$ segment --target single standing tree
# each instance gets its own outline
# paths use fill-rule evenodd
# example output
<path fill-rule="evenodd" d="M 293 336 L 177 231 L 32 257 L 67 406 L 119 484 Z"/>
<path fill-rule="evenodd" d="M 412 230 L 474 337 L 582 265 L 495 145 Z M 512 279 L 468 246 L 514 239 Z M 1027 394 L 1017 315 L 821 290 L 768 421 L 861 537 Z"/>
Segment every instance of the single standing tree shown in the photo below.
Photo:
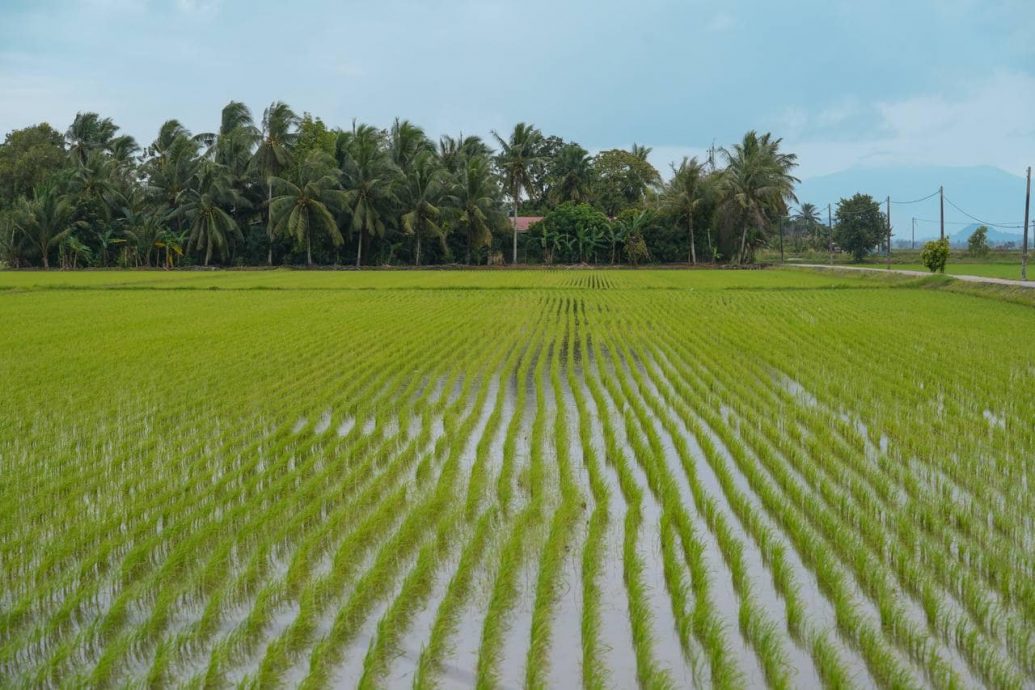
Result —
<path fill-rule="evenodd" d="M 267 233 L 269 241 L 268 264 L 272 266 L 274 233 L 268 205 L 272 202 L 273 192 L 272 178 L 291 166 L 293 160 L 292 151 L 297 135 L 296 131 L 298 118 L 288 105 L 276 100 L 263 113 L 261 140 L 255 152 L 252 163 L 256 171 L 267 182 Z"/>
<path fill-rule="evenodd" d="M 838 245 L 852 254 L 854 260 L 860 262 L 885 236 L 885 219 L 880 209 L 880 204 L 869 195 L 856 193 L 853 197 L 839 200 L 835 216 L 835 239 Z"/>
<path fill-rule="evenodd" d="M 491 246 L 493 229 L 507 222 L 499 209 L 499 189 L 491 172 L 488 158 L 484 155 L 475 155 L 464 160 L 462 165 L 453 178 L 446 199 L 450 212 L 451 225 L 462 233 L 466 240 L 465 263 L 470 264 L 472 255 L 482 248 Z"/>
<path fill-rule="evenodd" d="M 795 200 L 794 185 L 799 181 L 789 173 L 797 164 L 795 155 L 779 152 L 780 139 L 773 139 L 769 133 L 760 136 L 753 131 L 746 133 L 741 143 L 735 144 L 731 150 L 721 149 L 728 165 L 722 175 L 721 200 L 719 210 L 728 227 L 741 230 L 739 241 L 732 249 L 738 263 L 744 263 L 755 246 L 766 240 L 771 230 L 774 220 L 786 215 L 788 201 Z"/>
<path fill-rule="evenodd" d="M 567 202 L 584 203 L 589 201 L 594 184 L 594 171 L 589 153 L 578 144 L 572 143 L 563 146 L 551 161 L 548 179 L 549 191 L 547 196 L 552 204 L 557 205 Z"/>
<path fill-rule="evenodd" d="M 532 125 L 521 122 L 516 125 L 508 140 L 504 140 L 496 131 L 491 132 L 502 149 L 497 157 L 497 165 L 502 173 L 505 185 L 511 197 L 513 214 L 513 244 L 512 263 L 517 264 L 517 223 L 518 209 L 522 191 L 532 189 L 532 167 L 541 161 L 540 149 L 543 139 L 541 132 Z"/>
<path fill-rule="evenodd" d="M 987 237 L 988 229 L 986 225 L 981 225 L 972 233 L 968 239 L 968 253 L 977 257 L 985 257 L 989 252 L 989 247 Z"/>
<path fill-rule="evenodd" d="M 382 132 L 368 125 L 360 125 L 350 132 L 342 132 L 337 143 L 338 159 L 343 173 L 344 187 L 346 191 L 345 204 L 351 216 L 350 230 L 357 235 L 357 247 L 356 268 L 362 265 L 363 242 L 366 236 L 384 236 L 385 223 L 393 206 L 397 203 L 396 188 L 400 174 L 384 147 L 384 137 Z"/>
<path fill-rule="evenodd" d="M 273 177 L 273 185 L 279 194 L 271 200 L 270 211 L 275 235 L 291 235 L 298 243 L 306 245 L 307 265 L 312 265 L 312 238 L 314 231 L 326 234 L 336 248 L 342 244 L 343 239 L 334 215 L 345 204 L 346 196 L 339 183 L 340 172 L 337 168 L 333 157 L 321 151 L 314 151 L 305 161 L 299 171 L 299 185 L 278 177 Z"/>
<path fill-rule="evenodd" d="M 812 236 L 814 246 L 819 244 L 818 228 L 821 222 L 821 220 L 818 209 L 814 204 L 806 202 L 801 204 L 798 212 L 791 218 L 797 223 L 803 225 Z"/>
<path fill-rule="evenodd" d="M 689 249 L 688 262 L 696 266 L 696 254 L 694 230 L 694 216 L 702 202 L 702 181 L 704 174 L 704 169 L 697 159 L 684 157 L 679 167 L 673 169 L 673 177 L 666 186 L 663 193 L 663 206 L 672 216 L 685 222 L 688 232 Z"/>
<path fill-rule="evenodd" d="M 204 265 L 208 266 L 215 252 L 221 258 L 226 257 L 230 238 L 243 239 L 240 230 L 232 217 L 223 207 L 232 197 L 228 172 L 224 167 L 207 161 L 199 172 L 199 179 L 196 187 L 190 190 L 187 202 L 184 206 L 184 214 L 190 223 L 187 245 L 188 251 L 192 248 L 204 252 Z"/>
<path fill-rule="evenodd" d="M 21 197 L 15 211 L 14 226 L 34 248 L 39 251 L 44 269 L 49 269 L 49 252 L 70 234 L 76 226 L 74 219 L 74 208 L 70 200 L 56 191 L 52 186 L 44 185 L 35 189 L 32 199 Z"/>
<path fill-rule="evenodd" d="M 415 259 L 416 266 L 421 266 L 421 251 L 422 237 L 436 238 L 444 244 L 444 234 L 440 221 L 441 211 L 439 207 L 443 196 L 443 181 L 446 174 L 432 151 L 423 151 L 409 164 L 409 170 L 401 187 L 400 199 L 404 212 L 401 219 L 404 232 L 415 237 L 416 244 Z"/>

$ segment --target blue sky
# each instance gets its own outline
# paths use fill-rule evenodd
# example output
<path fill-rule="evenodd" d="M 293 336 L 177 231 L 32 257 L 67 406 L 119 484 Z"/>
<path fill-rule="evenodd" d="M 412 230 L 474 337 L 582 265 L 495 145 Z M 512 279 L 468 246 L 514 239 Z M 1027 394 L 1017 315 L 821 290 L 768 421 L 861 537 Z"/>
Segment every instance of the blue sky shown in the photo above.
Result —
<path fill-rule="evenodd" d="M 111 117 L 144 145 L 153 139 L 162 121 L 175 116 L 195 132 L 215 129 L 220 108 L 231 98 L 246 101 L 258 115 L 271 100 L 281 99 L 334 125 L 347 126 L 353 117 L 385 126 L 397 115 L 414 120 L 432 134 L 505 130 L 521 119 L 594 150 L 637 143 L 653 146 L 659 168 L 687 153 L 700 155 L 713 140 L 726 145 L 751 128 L 774 131 L 799 155 L 803 179 L 853 167 L 992 165 L 1019 176 L 1035 158 L 1035 3 L 1030 0 L 808 0 L 791 2 L 663 0 L 616 1 L 366 0 L 268 2 L 261 0 L 3 0 L 0 10 L 0 133 L 47 119 L 62 131 L 78 110 L 95 110 Z"/>

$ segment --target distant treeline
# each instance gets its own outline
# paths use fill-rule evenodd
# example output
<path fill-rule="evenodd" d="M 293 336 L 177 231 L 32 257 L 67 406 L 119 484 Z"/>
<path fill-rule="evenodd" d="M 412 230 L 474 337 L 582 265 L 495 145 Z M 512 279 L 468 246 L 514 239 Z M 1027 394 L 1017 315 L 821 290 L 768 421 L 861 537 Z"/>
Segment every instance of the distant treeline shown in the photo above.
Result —
<path fill-rule="evenodd" d="M 192 133 L 175 120 L 167 120 L 152 143 L 142 147 L 109 119 L 94 113 L 79 113 L 63 135 L 46 123 L 10 132 L 0 147 L 0 262 L 15 267 L 337 264 L 372 265 L 395 264 L 548 262 L 747 262 L 787 224 L 825 244 L 812 213 L 787 218 L 794 195 L 796 156 L 782 151 L 780 138 L 748 132 L 738 144 L 716 150 L 707 160 L 683 159 L 665 179 L 648 161 L 649 148 L 611 149 L 591 156 L 585 148 L 522 123 L 489 141 L 473 136 L 442 136 L 436 141 L 408 120 L 397 120 L 387 129 L 356 123 L 345 129 L 332 128 L 309 114 L 298 116 L 284 102 L 271 103 L 257 123 L 244 103 L 230 102 L 222 111 L 218 132 Z"/>

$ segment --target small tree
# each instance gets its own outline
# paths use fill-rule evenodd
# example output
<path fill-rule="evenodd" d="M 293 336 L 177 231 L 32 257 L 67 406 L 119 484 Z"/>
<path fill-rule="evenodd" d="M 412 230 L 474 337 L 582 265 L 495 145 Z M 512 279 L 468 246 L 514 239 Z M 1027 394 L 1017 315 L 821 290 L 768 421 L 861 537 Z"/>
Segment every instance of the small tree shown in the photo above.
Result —
<path fill-rule="evenodd" d="M 938 240 L 927 242 L 922 249 L 921 258 L 922 263 L 933 273 L 938 272 L 944 273 L 945 267 L 949 256 L 950 246 L 948 239 L 944 238 Z"/>
<path fill-rule="evenodd" d="M 986 256 L 989 252 L 989 247 L 987 239 L 988 227 L 982 224 L 974 231 L 968 239 L 968 253 L 973 256 L 980 257 Z"/>
<path fill-rule="evenodd" d="M 648 261 L 651 257 L 645 241 L 642 235 L 637 233 L 631 235 L 626 239 L 624 251 L 629 262 L 637 266 L 641 261 Z"/>
<path fill-rule="evenodd" d="M 863 194 L 856 194 L 852 197 L 838 201 L 835 218 L 836 222 L 834 233 L 835 240 L 840 247 L 852 253 L 854 261 L 861 261 L 880 241 L 884 235 L 885 221 L 878 202 L 869 195 Z"/>

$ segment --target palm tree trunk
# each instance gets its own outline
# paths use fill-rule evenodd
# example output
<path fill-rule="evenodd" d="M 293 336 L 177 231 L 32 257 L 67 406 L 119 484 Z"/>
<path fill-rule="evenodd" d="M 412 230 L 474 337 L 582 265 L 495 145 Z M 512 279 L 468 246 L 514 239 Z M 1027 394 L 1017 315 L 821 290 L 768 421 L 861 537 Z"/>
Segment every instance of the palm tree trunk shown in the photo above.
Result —
<path fill-rule="evenodd" d="M 517 263 L 517 201 L 516 194 L 513 205 L 513 254 L 512 262 L 515 266 Z"/>
<path fill-rule="evenodd" d="M 269 241 L 268 256 L 268 265 L 272 267 L 272 245 L 273 241 L 272 222 L 271 212 L 272 190 L 272 182 L 271 178 L 268 178 L 268 188 L 267 209 L 268 223 L 267 232 Z"/>
<path fill-rule="evenodd" d="M 417 267 L 421 266 L 420 262 L 421 248 L 421 240 L 420 233 L 418 232 L 414 234 L 416 234 L 416 260 L 415 262 Z"/>
<path fill-rule="evenodd" d="M 690 261 L 692 265 L 696 265 L 696 256 L 694 235 L 692 213 L 688 217 L 689 238 L 690 248 Z"/>
<path fill-rule="evenodd" d="M 311 233 L 306 233 L 307 258 L 307 265 L 312 267 L 313 263 L 312 261 L 311 244 Z"/>
<path fill-rule="evenodd" d="M 357 269 L 361 267 L 362 246 L 363 238 L 363 233 L 361 230 L 358 236 L 357 250 L 356 267 Z"/>
<path fill-rule="evenodd" d="M 743 264 L 746 258 L 746 240 L 748 229 L 747 223 L 743 228 L 742 235 L 741 244 L 737 262 L 739 264 Z"/>

